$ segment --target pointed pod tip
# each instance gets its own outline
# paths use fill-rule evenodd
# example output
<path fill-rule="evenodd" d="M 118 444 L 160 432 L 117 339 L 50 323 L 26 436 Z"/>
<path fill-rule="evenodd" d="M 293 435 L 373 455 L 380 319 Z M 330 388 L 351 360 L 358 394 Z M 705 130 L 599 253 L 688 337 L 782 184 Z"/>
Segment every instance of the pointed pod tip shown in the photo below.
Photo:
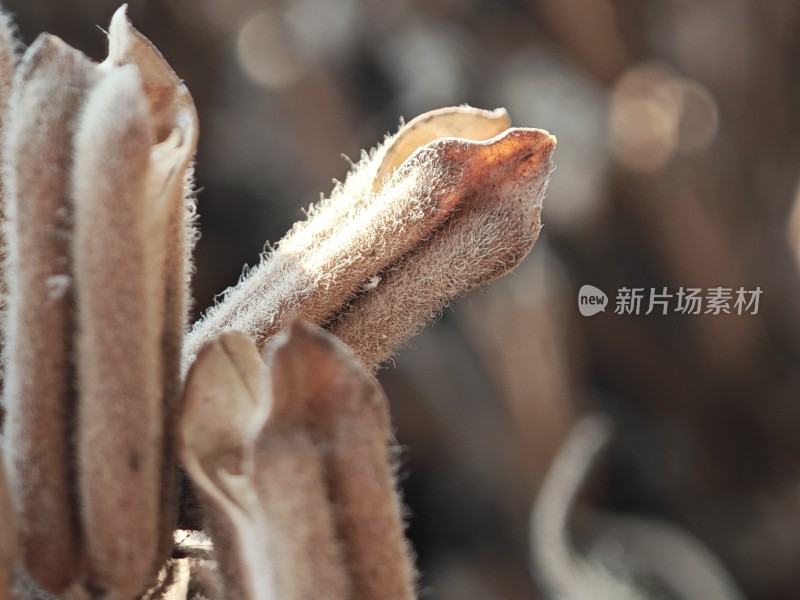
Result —
<path fill-rule="evenodd" d="M 255 342 L 248 334 L 235 330 L 228 330 L 221 333 L 202 347 L 194 361 L 187 377 L 187 384 L 194 381 L 197 375 L 208 368 L 208 364 L 215 364 L 217 369 L 222 368 L 231 373 L 233 379 L 243 382 L 253 373 L 258 373 L 263 367 Z"/>
<path fill-rule="evenodd" d="M 132 24 L 128 16 L 128 5 L 123 3 L 115 12 L 112 17 L 108 31 L 109 49 L 109 56 L 107 60 L 117 63 L 127 44 L 126 41 L 133 28 Z"/>
<path fill-rule="evenodd" d="M 295 423 L 299 421 L 317 430 L 329 431 L 340 416 L 369 413 L 388 431 L 389 415 L 387 401 L 377 382 L 348 346 L 327 330 L 299 319 L 293 319 L 281 339 L 274 344 L 271 350 L 274 399 L 274 407 L 282 416 L 283 423 Z"/>
<path fill-rule="evenodd" d="M 130 21 L 128 15 L 128 4 L 124 3 L 115 11 L 112 17 L 111 22 L 111 27 L 118 27 L 121 25 L 129 25 Z"/>
<path fill-rule="evenodd" d="M 71 47 L 58 37 L 51 34 L 43 33 L 38 36 L 25 52 L 21 60 L 17 76 L 21 82 L 29 81 L 37 71 L 43 68 L 49 68 L 53 70 L 58 70 L 61 63 L 64 59 L 81 55 L 80 52 Z"/>
<path fill-rule="evenodd" d="M 47 33 L 42 33 L 34 41 L 27 50 L 22 60 L 29 62 L 33 60 L 40 60 L 47 57 L 55 55 L 62 52 L 69 47 L 62 39 L 54 35 Z"/>

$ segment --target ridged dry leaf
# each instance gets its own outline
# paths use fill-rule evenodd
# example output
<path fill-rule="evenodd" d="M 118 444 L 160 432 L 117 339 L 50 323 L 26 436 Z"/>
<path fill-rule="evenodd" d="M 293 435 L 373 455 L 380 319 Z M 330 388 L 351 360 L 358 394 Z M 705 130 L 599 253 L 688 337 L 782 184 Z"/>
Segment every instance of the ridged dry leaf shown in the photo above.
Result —
<path fill-rule="evenodd" d="M 535 129 L 512 129 L 486 142 L 447 140 L 433 142 L 428 148 L 440 148 L 443 176 L 448 177 L 448 170 L 458 175 L 461 198 L 459 210 L 421 245 L 382 274 L 377 285 L 357 298 L 327 325 L 328 329 L 348 345 L 370 369 L 375 369 L 455 298 L 510 271 L 530 252 L 539 234 L 541 206 L 552 166 L 555 138 L 546 132 Z"/>
<path fill-rule="evenodd" d="M 226 597 L 247 599 L 266 598 L 275 590 L 275 575 L 257 535 L 262 530 L 254 477 L 254 443 L 267 417 L 269 406 L 269 395 L 266 369 L 251 338 L 240 332 L 226 332 L 202 348 L 187 377 L 182 415 L 179 426 L 181 460 L 203 499 L 207 510 L 208 523 L 219 557 L 226 588 Z"/>
<path fill-rule="evenodd" d="M 155 132 L 137 67 L 131 66 L 114 69 L 93 89 L 83 111 L 75 142 L 73 189 L 75 209 L 73 250 L 77 308 L 76 361 L 79 405 L 77 428 L 77 455 L 82 518 L 93 586 L 130 598 L 150 587 L 155 574 L 161 492 L 163 432 L 161 339 L 164 307 L 163 272 L 165 233 L 162 197 L 148 197 L 148 177 Z"/>
<path fill-rule="evenodd" d="M 303 421 L 321 456 L 326 475 L 327 488 L 326 497 L 330 500 L 336 519 L 337 538 L 343 549 L 346 570 L 352 582 L 352 598 L 366 600 L 377 598 L 388 600 L 407 600 L 415 597 L 413 568 L 410 551 L 404 535 L 401 506 L 393 479 L 390 448 L 390 421 L 387 401 L 376 380 L 341 342 L 322 329 L 297 321 L 291 325 L 287 336 L 274 346 L 270 355 L 276 397 L 284 396 L 291 399 L 291 405 L 303 411 Z"/>
<path fill-rule="evenodd" d="M 192 191 L 193 171 L 191 165 L 198 141 L 198 119 L 194 103 L 188 90 L 152 43 L 131 26 L 124 6 L 114 14 L 109 30 L 109 55 L 104 65 L 116 66 L 134 64 L 140 71 L 155 130 L 156 145 L 153 150 L 150 175 L 148 181 L 150 201 L 161 205 L 166 223 L 163 281 L 165 292 L 162 341 L 164 432 L 162 498 L 160 560 L 166 557 L 172 545 L 172 532 L 177 521 L 177 452 L 175 441 L 182 394 L 181 383 L 181 359 L 191 297 L 189 282 L 192 271 L 192 251 L 198 234 L 195 229 L 195 206 Z"/>
<path fill-rule="evenodd" d="M 70 233 L 72 207 L 69 198 L 72 134 L 87 90 L 96 75 L 93 63 L 52 36 L 42 36 L 26 51 L 11 101 L 5 149 L 6 190 L 9 222 L 9 257 L 7 268 L 10 289 L 5 354 L 6 379 L 4 393 L 6 409 L 4 459 L 20 533 L 23 567 L 47 591 L 62 592 L 78 574 L 81 546 L 77 509 L 72 491 L 70 428 L 74 421 L 73 310 Z"/>
<path fill-rule="evenodd" d="M 367 283 L 422 242 L 454 212 L 465 199 L 462 189 L 463 162 L 456 166 L 449 159 L 449 146 L 459 145 L 454 139 L 421 147 L 415 146 L 446 133 L 481 139 L 497 134 L 507 127 L 507 116 L 503 110 L 493 112 L 461 107 L 436 111 L 414 120 L 356 166 L 343 185 L 337 186 L 329 199 L 310 209 L 308 219 L 296 225 L 272 252 L 194 326 L 187 339 L 186 365 L 204 343 L 226 328 L 240 329 L 252 335 L 260 348 L 283 327 L 288 316 L 294 315 L 321 325 L 335 313 Z"/>

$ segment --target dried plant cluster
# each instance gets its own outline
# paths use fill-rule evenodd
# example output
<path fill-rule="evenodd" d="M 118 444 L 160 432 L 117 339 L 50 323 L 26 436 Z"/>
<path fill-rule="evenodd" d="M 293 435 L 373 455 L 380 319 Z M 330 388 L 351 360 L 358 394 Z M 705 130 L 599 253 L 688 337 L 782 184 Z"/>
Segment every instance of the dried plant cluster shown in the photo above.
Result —
<path fill-rule="evenodd" d="M 555 138 L 538 129 L 512 129 L 506 112 L 451 107 L 417 117 L 354 166 L 352 173 L 187 333 L 188 280 L 195 233 L 191 177 L 199 124 L 190 94 L 154 47 L 130 25 L 122 8 L 110 23 L 108 59 L 97 65 L 56 38 L 44 34 L 19 59 L 6 21 L 0 31 L 0 100 L 2 104 L 4 241 L 3 400 L 0 488 L 0 598 L 282 598 L 414 598 L 414 572 L 393 477 L 388 406 L 372 372 L 454 298 L 511 270 L 531 249 L 539 233 L 541 204 L 551 167 Z M 175 536 L 177 526 L 204 526 L 214 544 L 197 547 Z"/>

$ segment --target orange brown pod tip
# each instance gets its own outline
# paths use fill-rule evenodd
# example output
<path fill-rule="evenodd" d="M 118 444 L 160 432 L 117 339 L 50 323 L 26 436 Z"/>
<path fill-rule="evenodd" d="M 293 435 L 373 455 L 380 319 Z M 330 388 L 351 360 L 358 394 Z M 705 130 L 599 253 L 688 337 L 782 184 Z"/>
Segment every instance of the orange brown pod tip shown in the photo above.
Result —
<path fill-rule="evenodd" d="M 270 354 L 276 388 L 291 389 L 294 403 L 302 408 L 304 425 L 313 439 L 326 473 L 327 493 L 336 521 L 337 537 L 343 549 L 346 570 L 352 582 L 353 598 L 366 600 L 379 597 L 388 600 L 409 600 L 415 597 L 414 572 L 410 550 L 404 535 L 401 505 L 393 477 L 390 444 L 390 420 L 387 401 L 377 382 L 346 346 L 323 329 L 295 320 L 284 339 L 276 343 Z"/>
<path fill-rule="evenodd" d="M 543 130 L 516 128 L 482 143 L 444 139 L 430 144 L 441 153 L 442 177 L 454 176 L 458 177 L 461 199 L 458 210 L 423 243 L 384 272 L 375 286 L 358 297 L 335 317 L 326 327 L 352 349 L 369 368 L 374 370 L 450 302 L 475 287 L 487 283 L 513 269 L 532 249 L 541 228 L 541 206 L 551 170 L 556 139 Z"/>
<path fill-rule="evenodd" d="M 71 485 L 72 478 L 70 438 L 75 406 L 72 327 L 74 304 L 71 269 L 69 180 L 73 161 L 72 134 L 88 89 L 96 77 L 93 62 L 52 36 L 42 36 L 26 51 L 16 81 L 8 115 L 4 160 L 8 220 L 8 289 L 7 337 L 4 352 L 6 375 L 4 398 L 6 412 L 4 451 L 5 467 L 20 534 L 21 556 L 24 568 L 39 586 L 57 594 L 67 588 L 78 575 L 81 547 L 78 511 Z"/>
<path fill-rule="evenodd" d="M 335 188 L 330 198 L 309 210 L 309 218 L 294 227 L 272 252 L 195 325 L 188 337 L 185 364 L 189 363 L 201 345 L 226 328 L 242 329 L 252 335 L 261 349 L 285 325 L 287 316 L 295 315 L 317 324 L 325 322 L 375 276 L 423 241 L 449 216 L 460 200 L 460 176 L 453 167 L 443 163 L 439 149 L 419 146 L 446 133 L 480 139 L 497 134 L 509 125 L 505 110 L 483 111 L 465 106 L 432 112 L 411 122 L 355 166 L 345 182 Z"/>

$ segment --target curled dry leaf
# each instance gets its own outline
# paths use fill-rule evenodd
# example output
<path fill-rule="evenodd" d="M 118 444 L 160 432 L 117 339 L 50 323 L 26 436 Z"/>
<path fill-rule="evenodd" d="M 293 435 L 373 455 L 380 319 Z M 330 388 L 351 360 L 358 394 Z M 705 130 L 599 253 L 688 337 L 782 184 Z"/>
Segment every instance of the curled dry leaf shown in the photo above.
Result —
<path fill-rule="evenodd" d="M 478 139 L 497 134 L 507 128 L 508 120 L 504 111 L 487 111 L 460 107 L 435 111 L 412 121 L 357 165 L 344 183 L 335 188 L 330 198 L 310 209 L 308 219 L 294 227 L 272 252 L 194 326 L 187 339 L 186 365 L 204 343 L 226 328 L 242 329 L 252 335 L 262 349 L 267 341 L 284 327 L 287 316 L 296 315 L 313 323 L 322 324 L 340 310 L 366 283 L 424 241 L 456 211 L 472 191 L 463 186 L 467 162 L 451 161 L 451 148 L 460 147 L 463 141 L 448 139 L 432 145 L 418 146 L 447 132 Z"/>
<path fill-rule="evenodd" d="M 308 434 L 302 427 L 303 408 L 285 395 L 276 398 L 268 388 L 267 371 L 253 341 L 243 333 L 227 331 L 202 349 L 187 378 L 185 407 L 180 430 L 183 463 L 197 486 L 206 504 L 209 528 L 218 554 L 224 585 L 230 596 L 252 599 L 283 598 L 315 598 L 323 588 L 328 598 L 349 598 L 349 583 L 345 577 L 333 531 L 333 521 L 324 487 L 324 475 L 318 454 Z"/>
<path fill-rule="evenodd" d="M 610 600 L 610 595 L 595 595 L 595 591 L 604 594 L 610 591 L 601 586 L 596 591 L 591 586 L 598 584 L 599 573 L 582 561 L 573 548 L 568 534 L 570 517 L 578 494 L 598 454 L 610 439 L 611 425 L 608 420 L 601 418 L 587 418 L 578 422 L 560 451 L 539 492 L 531 513 L 530 528 L 530 541 L 534 574 L 538 577 L 553 596 L 596 597 Z M 634 599 L 626 587 L 620 583 L 612 585 L 612 590 L 621 594 L 620 599 Z"/>

